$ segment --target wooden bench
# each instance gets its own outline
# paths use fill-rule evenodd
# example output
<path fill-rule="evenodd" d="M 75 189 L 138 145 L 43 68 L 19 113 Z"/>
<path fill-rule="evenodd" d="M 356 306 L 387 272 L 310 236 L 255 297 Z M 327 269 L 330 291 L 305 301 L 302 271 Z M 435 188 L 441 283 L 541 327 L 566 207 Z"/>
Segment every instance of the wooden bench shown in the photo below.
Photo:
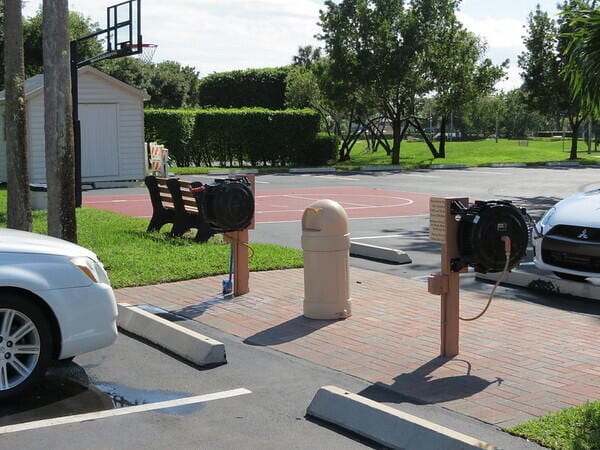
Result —
<path fill-rule="evenodd" d="M 205 242 L 214 234 L 208 225 L 203 219 L 198 207 L 197 199 L 193 190 L 203 187 L 202 182 L 192 182 L 171 178 L 161 178 L 153 176 L 146 176 L 145 183 L 149 192 L 153 210 L 152 217 L 146 231 L 158 231 L 168 223 L 172 223 L 171 236 L 181 236 L 187 231 L 193 228 L 197 230 L 195 238 L 196 242 Z"/>

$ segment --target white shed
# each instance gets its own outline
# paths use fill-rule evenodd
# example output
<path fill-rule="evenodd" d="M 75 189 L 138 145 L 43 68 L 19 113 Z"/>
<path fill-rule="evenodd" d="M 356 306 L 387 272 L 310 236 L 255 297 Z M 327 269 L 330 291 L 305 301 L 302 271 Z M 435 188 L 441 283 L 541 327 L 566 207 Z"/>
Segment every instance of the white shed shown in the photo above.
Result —
<path fill-rule="evenodd" d="M 107 185 L 117 182 L 143 179 L 146 174 L 146 155 L 144 145 L 144 123 L 143 102 L 150 98 L 147 93 L 130 86 L 90 66 L 79 69 L 78 86 L 82 152 L 82 182 L 86 184 Z M 28 151 L 30 183 L 46 183 L 45 163 L 43 75 L 37 75 L 25 81 L 26 111 L 26 139 Z M 4 131 L 5 91 L 0 93 L 0 182 L 6 182 L 6 145 Z"/>

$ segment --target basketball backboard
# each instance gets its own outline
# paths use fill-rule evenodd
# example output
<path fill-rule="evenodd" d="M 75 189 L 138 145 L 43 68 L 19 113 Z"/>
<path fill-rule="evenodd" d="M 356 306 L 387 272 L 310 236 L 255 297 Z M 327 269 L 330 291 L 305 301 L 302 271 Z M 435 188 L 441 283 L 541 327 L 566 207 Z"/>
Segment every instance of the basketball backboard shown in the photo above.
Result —
<path fill-rule="evenodd" d="M 141 30 L 141 0 L 126 0 L 107 7 L 106 18 L 106 28 L 97 31 L 76 41 L 80 42 L 95 38 L 98 39 L 105 49 L 102 53 L 81 61 L 77 61 L 77 66 L 80 67 L 106 59 L 133 55 L 141 53 L 143 49 L 143 44 Z"/>

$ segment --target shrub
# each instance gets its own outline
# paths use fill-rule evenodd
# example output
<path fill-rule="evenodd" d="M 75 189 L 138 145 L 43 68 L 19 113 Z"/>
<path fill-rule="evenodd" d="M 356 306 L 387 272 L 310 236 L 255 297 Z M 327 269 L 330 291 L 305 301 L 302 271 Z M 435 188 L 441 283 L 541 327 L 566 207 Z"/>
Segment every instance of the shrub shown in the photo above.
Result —
<path fill-rule="evenodd" d="M 236 162 L 240 165 L 247 161 L 254 165 L 260 163 L 274 165 L 285 165 L 298 160 L 298 156 L 308 151 L 318 131 L 319 125 L 319 117 L 317 113 L 309 109 L 276 111 L 259 108 L 245 108 L 241 109 L 209 109 L 197 111 L 194 130 L 195 163 L 208 165 L 213 161 L 217 161 L 223 165 Z"/>
<path fill-rule="evenodd" d="M 145 128 L 145 139 L 148 143 L 154 141 L 166 146 L 169 151 L 169 155 L 176 163 L 179 167 L 189 166 L 193 159 L 193 147 L 192 139 L 194 130 L 195 116 L 196 114 L 194 110 L 176 110 L 154 109 L 146 109 L 144 112 Z"/>
<path fill-rule="evenodd" d="M 331 146 L 326 148 L 325 139 L 315 140 L 319 127 L 319 115 L 311 109 L 287 110 L 271 110 L 260 108 L 226 109 L 212 108 L 193 110 L 145 110 L 146 138 L 166 145 L 178 166 L 201 165 L 211 166 L 214 161 L 224 165 L 235 163 L 239 165 L 249 162 L 253 165 L 286 165 L 292 163 L 309 164 L 312 160 L 316 164 L 323 164 L 329 157 Z"/>
<path fill-rule="evenodd" d="M 286 82 L 286 78 L 289 70 L 286 66 L 281 68 L 252 69 L 211 74 L 201 80 L 199 87 L 199 98 L 200 106 L 205 107 L 233 108 L 254 107 L 260 107 L 277 110 L 284 110 Z"/>
<path fill-rule="evenodd" d="M 315 166 L 325 165 L 330 160 L 337 158 L 338 151 L 340 144 L 340 137 L 326 133 L 318 133 L 312 144 L 302 153 L 296 155 L 297 157 L 296 163 L 300 165 Z"/>

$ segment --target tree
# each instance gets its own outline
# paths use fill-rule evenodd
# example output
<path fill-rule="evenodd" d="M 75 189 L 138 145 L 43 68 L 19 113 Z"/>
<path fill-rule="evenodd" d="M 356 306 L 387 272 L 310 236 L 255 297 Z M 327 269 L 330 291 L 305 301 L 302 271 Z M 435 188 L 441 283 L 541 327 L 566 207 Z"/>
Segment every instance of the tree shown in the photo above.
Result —
<path fill-rule="evenodd" d="M 97 67 L 104 72 L 136 88 L 147 91 L 151 98 L 147 105 L 151 107 L 162 108 L 181 108 L 198 106 L 198 96 L 199 82 L 197 70 L 190 66 L 184 66 L 174 61 L 165 61 L 157 64 L 145 63 L 135 58 L 119 58 L 102 61 Z"/>
<path fill-rule="evenodd" d="M 42 25 L 43 17 L 41 8 L 34 16 L 24 21 L 23 25 L 25 61 L 25 73 L 26 77 L 30 77 L 42 73 L 43 62 L 42 39 Z M 90 34 L 98 29 L 98 24 L 93 22 L 90 18 L 80 13 L 74 11 L 69 13 L 69 21 L 70 39 L 76 39 Z M 98 54 L 102 52 L 102 47 L 98 39 L 90 39 L 80 45 L 80 56 L 87 58 Z M 0 59 L 0 73 L 4 73 L 4 65 Z M 0 35 L 0 48 L 4 47 L 4 39 Z M 0 83 L 4 81 L 2 76 Z"/>
<path fill-rule="evenodd" d="M 505 69 L 508 65 L 508 59 L 498 66 L 492 64 L 491 59 L 483 59 L 486 47 L 477 36 L 467 30 L 456 20 L 444 27 L 440 27 L 440 31 L 432 39 L 433 43 L 430 47 L 430 53 L 426 59 L 431 71 L 431 83 L 436 95 L 436 111 L 441 117 L 439 150 L 436 152 L 426 133 L 424 133 L 417 117 L 414 121 L 435 157 L 445 158 L 446 128 L 452 112 L 459 110 L 462 106 L 474 101 L 479 97 L 487 96 L 494 90 L 494 86 L 505 74 Z"/>
<path fill-rule="evenodd" d="M 97 68 L 107 74 L 125 83 L 138 89 L 148 91 L 149 87 L 149 81 L 150 77 L 151 65 L 143 63 L 139 59 L 132 57 L 124 57 L 126 58 L 107 59 L 96 64 Z"/>
<path fill-rule="evenodd" d="M 194 67 L 188 66 L 183 66 L 177 62 L 173 61 L 164 61 L 153 66 L 149 72 L 150 74 L 148 92 L 151 98 L 148 104 L 153 107 L 164 108 L 178 108 L 194 106 L 198 104 L 198 99 L 197 95 L 198 87 L 198 74 Z"/>
<path fill-rule="evenodd" d="M 340 137 L 339 161 L 345 161 L 349 159 L 351 150 L 364 130 L 363 122 L 367 119 L 367 103 L 360 98 L 357 90 L 353 90 L 350 84 L 342 80 L 338 80 L 330 75 L 330 58 L 321 58 L 308 69 L 302 66 L 293 67 L 289 72 L 286 79 L 286 107 L 295 108 L 309 107 L 314 109 L 320 114 L 322 123 L 327 132 Z"/>
<path fill-rule="evenodd" d="M 600 7 L 593 8 L 588 2 L 581 2 L 580 8 L 565 11 L 566 17 L 572 30 L 567 35 L 569 41 L 566 51 L 568 61 L 563 74 L 567 77 L 575 95 L 581 95 L 589 108 L 595 110 L 597 114 L 600 109 Z"/>
<path fill-rule="evenodd" d="M 524 42 L 526 49 L 518 58 L 519 66 L 524 70 L 521 74 L 524 81 L 523 88 L 526 94 L 525 98 L 529 108 L 544 115 L 553 115 L 558 120 L 562 116 L 567 118 L 572 134 L 571 149 L 569 159 L 577 159 L 577 148 L 579 128 L 587 115 L 581 96 L 574 94 L 569 85 L 563 78 L 567 58 L 565 52 L 567 45 L 565 34 L 569 32 L 569 25 L 563 15 L 558 24 L 553 20 L 537 5 L 537 9 L 528 16 L 527 33 L 524 37 Z M 569 9 L 572 3 L 565 3 L 560 7 L 564 10 Z"/>
<path fill-rule="evenodd" d="M 68 0 L 43 0 L 43 50 L 44 88 L 46 167 L 46 176 L 48 188 L 48 235 L 75 242 L 77 238 L 75 208 L 75 190 L 74 143 L 72 116 L 72 106 L 69 46 L 70 41 L 68 29 Z"/>
<path fill-rule="evenodd" d="M 293 57 L 292 66 L 300 66 L 308 69 L 321 58 L 321 48 L 319 47 L 314 48 L 309 45 L 305 46 L 300 46 L 298 49 L 298 54 Z"/>
<path fill-rule="evenodd" d="M 409 125 L 409 117 L 414 116 L 416 99 L 432 89 L 429 69 L 423 56 L 427 54 L 435 35 L 455 21 L 455 11 L 459 0 L 414 0 L 407 2 L 400 0 L 344 0 L 339 3 L 329 0 L 325 2 L 326 10 L 319 13 L 322 32 L 318 37 L 325 42 L 325 48 L 331 60 L 331 75 L 336 79 L 357 87 L 361 98 L 372 98 L 378 104 L 377 108 L 392 125 L 393 141 L 391 148 L 380 132 L 378 139 L 392 157 L 392 164 L 399 164 L 400 147 Z"/>
<path fill-rule="evenodd" d="M 7 203 L 7 227 L 28 231 L 31 231 L 32 219 L 27 158 L 25 127 L 24 59 L 23 44 L 23 31 L 21 11 L 22 5 L 21 0 L 11 0 L 4 3 L 4 13 L 3 34 L 6 38 L 4 42 L 4 58 L 6 95 L 5 110 L 5 130 L 8 198 Z"/>

